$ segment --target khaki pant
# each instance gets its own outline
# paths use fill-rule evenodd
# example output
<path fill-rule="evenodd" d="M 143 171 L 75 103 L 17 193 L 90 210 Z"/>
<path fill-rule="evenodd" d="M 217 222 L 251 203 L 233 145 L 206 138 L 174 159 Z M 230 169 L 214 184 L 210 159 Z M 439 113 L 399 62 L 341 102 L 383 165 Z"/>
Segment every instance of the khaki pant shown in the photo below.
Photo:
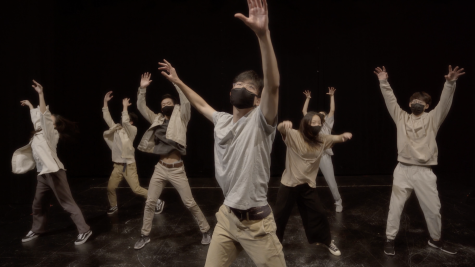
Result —
<path fill-rule="evenodd" d="M 436 182 L 437 178 L 429 167 L 416 166 L 412 165 L 406 165 L 399 163 L 394 172 L 394 177 L 387 224 L 386 234 L 388 239 L 394 240 L 399 230 L 400 222 L 400 218 L 406 201 L 414 190 L 424 215 L 431 238 L 435 240 L 439 240 L 441 236 L 441 220 L 440 209 L 441 205 L 439 200 Z"/>
<path fill-rule="evenodd" d="M 79 234 L 85 233 L 90 230 L 90 228 L 85 221 L 84 217 L 80 209 L 74 200 L 67 180 L 66 172 L 64 170 L 60 170 L 53 173 L 42 174 L 37 177 L 37 184 L 35 196 L 32 207 L 33 215 L 33 223 L 31 231 L 38 234 L 44 233 L 48 218 L 48 211 L 50 207 L 50 201 L 53 194 L 55 195 L 59 203 L 65 211 L 69 213 L 78 230 Z"/>
<path fill-rule="evenodd" d="M 155 170 L 150 181 L 148 192 L 148 195 L 145 207 L 143 221 L 143 226 L 141 232 L 144 235 L 148 236 L 150 233 L 154 216 L 155 205 L 160 196 L 163 189 L 168 181 L 173 185 L 178 192 L 184 204 L 192 214 L 198 224 L 201 232 L 204 233 L 208 231 L 210 227 L 204 215 L 195 201 L 192 195 L 186 174 L 183 166 L 175 168 L 168 168 L 159 163 L 155 166 Z"/>
<path fill-rule="evenodd" d="M 123 165 L 114 163 L 114 168 L 110 177 L 107 189 L 108 198 L 110 203 L 111 207 L 117 206 L 117 200 L 116 189 L 121 181 L 125 178 L 125 179 L 134 193 L 143 196 L 146 200 L 147 196 L 147 191 L 145 188 L 141 187 L 138 178 L 136 163 L 126 164 L 125 172 Z"/>
<path fill-rule="evenodd" d="M 258 267 L 265 266 L 273 267 L 286 266 L 282 246 L 276 235 L 276 225 L 274 221 L 274 217 L 272 213 L 262 220 L 244 220 L 240 222 L 227 206 L 222 205 L 216 214 L 217 222 L 207 256 L 205 267 L 224 267 L 229 266 L 243 249 Z"/>

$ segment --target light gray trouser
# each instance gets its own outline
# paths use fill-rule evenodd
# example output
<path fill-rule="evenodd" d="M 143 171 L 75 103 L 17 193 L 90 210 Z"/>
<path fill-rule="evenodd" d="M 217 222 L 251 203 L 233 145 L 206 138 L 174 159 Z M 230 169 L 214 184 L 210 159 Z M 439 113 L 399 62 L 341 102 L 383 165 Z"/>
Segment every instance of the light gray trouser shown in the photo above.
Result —
<path fill-rule="evenodd" d="M 173 185 L 178 192 L 184 204 L 192 214 L 196 221 L 202 233 L 207 232 L 210 228 L 210 227 L 204 215 L 199 207 L 196 203 L 192 195 L 191 189 L 183 166 L 174 168 L 168 168 L 159 163 L 155 166 L 155 170 L 150 181 L 146 203 L 144 211 L 143 224 L 141 232 L 144 235 L 148 236 L 151 232 L 154 215 L 155 206 L 164 188 L 168 181 Z"/>
<path fill-rule="evenodd" d="M 341 197 L 339 193 L 337 184 L 335 179 L 334 170 L 332 162 L 331 156 L 326 153 L 323 153 L 323 155 L 320 161 L 320 163 L 319 167 L 330 189 L 332 194 L 335 201 L 340 201 Z"/>
<path fill-rule="evenodd" d="M 437 178 L 430 167 L 417 166 L 413 165 L 407 165 L 399 163 L 394 172 L 394 177 L 387 224 L 386 234 L 388 239 L 394 240 L 398 232 L 400 224 L 400 218 L 406 201 L 414 190 L 424 215 L 431 238 L 435 240 L 439 240 L 441 236 L 441 222 L 440 207 L 441 207 L 436 184 Z"/>
<path fill-rule="evenodd" d="M 80 234 L 89 231 L 90 227 L 86 223 L 82 213 L 80 209 L 73 199 L 67 179 L 66 173 L 63 169 L 53 173 L 49 173 L 37 176 L 37 184 L 35 196 L 32 207 L 33 213 L 33 224 L 31 230 L 32 232 L 40 234 L 45 232 L 45 227 L 47 222 L 48 212 L 50 205 L 50 200 L 53 194 L 55 195 L 59 203 L 66 212 L 70 213 L 71 218 L 75 224 Z"/>

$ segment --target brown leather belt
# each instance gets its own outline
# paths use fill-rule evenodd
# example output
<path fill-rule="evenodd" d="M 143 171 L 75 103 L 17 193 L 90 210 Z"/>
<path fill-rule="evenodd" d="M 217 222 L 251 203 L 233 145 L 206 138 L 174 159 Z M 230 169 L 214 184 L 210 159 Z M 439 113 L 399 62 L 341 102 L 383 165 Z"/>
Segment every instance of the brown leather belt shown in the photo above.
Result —
<path fill-rule="evenodd" d="M 267 217 L 272 211 L 269 205 L 265 205 L 267 206 L 255 207 L 251 208 L 247 210 L 241 210 L 230 207 L 229 208 L 235 215 L 240 221 L 247 220 L 261 220 Z"/>
<path fill-rule="evenodd" d="M 159 163 L 164 166 L 168 168 L 177 168 L 183 166 L 183 161 L 176 163 L 169 164 L 164 162 L 161 160 L 160 159 Z"/>

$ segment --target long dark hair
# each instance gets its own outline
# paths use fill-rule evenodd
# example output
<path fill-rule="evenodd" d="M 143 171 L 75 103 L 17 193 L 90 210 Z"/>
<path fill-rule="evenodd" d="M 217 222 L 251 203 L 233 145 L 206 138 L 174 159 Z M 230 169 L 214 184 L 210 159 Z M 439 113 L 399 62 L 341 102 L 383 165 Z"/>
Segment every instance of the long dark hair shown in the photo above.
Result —
<path fill-rule="evenodd" d="M 60 115 L 56 114 L 52 114 L 55 118 L 55 128 L 58 132 L 60 136 L 60 140 L 67 141 L 73 141 L 76 137 L 79 132 L 78 124 L 75 122 L 71 121 L 64 117 Z"/>
<path fill-rule="evenodd" d="M 318 132 L 315 136 L 314 134 L 311 127 L 311 122 L 313 118 L 315 115 L 319 116 L 321 120 L 323 126 L 324 119 L 324 115 L 311 111 L 313 112 L 308 112 L 301 120 L 299 128 L 299 132 L 300 132 L 304 140 L 309 146 L 313 148 L 318 148 L 323 142 L 320 140 Z"/>

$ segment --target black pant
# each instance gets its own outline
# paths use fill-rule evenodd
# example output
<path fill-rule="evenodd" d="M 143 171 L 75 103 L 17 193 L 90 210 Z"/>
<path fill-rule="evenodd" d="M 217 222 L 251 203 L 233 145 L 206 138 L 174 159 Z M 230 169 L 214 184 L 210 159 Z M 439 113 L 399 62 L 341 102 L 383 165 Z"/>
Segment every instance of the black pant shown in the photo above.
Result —
<path fill-rule="evenodd" d="M 331 235 L 328 221 L 325 215 L 325 211 L 316 192 L 316 188 L 311 188 L 308 184 L 304 184 L 293 187 L 288 187 L 281 184 L 277 196 L 277 200 L 274 209 L 275 223 L 276 221 L 277 229 L 276 233 L 281 243 L 282 243 L 286 226 L 295 202 L 296 202 L 301 216 L 307 239 L 310 244 L 319 243 L 327 245 L 331 245 Z"/>

